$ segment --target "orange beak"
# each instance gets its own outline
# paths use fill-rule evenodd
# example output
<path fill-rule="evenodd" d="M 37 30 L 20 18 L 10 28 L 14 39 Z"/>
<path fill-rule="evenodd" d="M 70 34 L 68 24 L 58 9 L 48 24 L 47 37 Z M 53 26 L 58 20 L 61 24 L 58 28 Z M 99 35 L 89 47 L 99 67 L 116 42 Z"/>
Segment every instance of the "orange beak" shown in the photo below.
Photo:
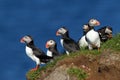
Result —
<path fill-rule="evenodd" d="M 59 36 L 60 35 L 58 31 L 56 32 L 56 36 Z"/>
<path fill-rule="evenodd" d="M 97 20 L 96 25 L 98 25 L 99 27 L 100 24 L 99 20 L 98 22 Z"/>
<path fill-rule="evenodd" d="M 47 42 L 46 44 L 46 48 L 49 48 L 49 44 Z"/>
<path fill-rule="evenodd" d="M 22 43 L 25 43 L 24 39 L 23 38 L 19 41 Z"/>

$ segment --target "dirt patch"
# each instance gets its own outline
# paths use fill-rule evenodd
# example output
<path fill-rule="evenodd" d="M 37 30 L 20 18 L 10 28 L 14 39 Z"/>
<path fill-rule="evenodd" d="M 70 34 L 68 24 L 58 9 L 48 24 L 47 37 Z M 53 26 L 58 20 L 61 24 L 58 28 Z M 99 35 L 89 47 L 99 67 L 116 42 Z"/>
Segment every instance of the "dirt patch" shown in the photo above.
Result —
<path fill-rule="evenodd" d="M 43 77 L 45 78 L 41 80 L 78 80 L 74 77 L 72 77 L 68 75 L 66 71 L 67 69 L 68 68 L 73 67 L 77 67 L 83 69 L 84 69 L 85 72 L 89 75 L 86 80 L 120 80 L 120 53 L 115 52 L 108 50 L 104 50 L 106 51 L 103 51 L 101 55 L 94 57 L 96 56 L 88 55 L 82 55 L 70 58 L 66 58 L 62 60 L 57 63 L 53 70 L 51 70 L 47 76 L 47 78 Z"/>
<path fill-rule="evenodd" d="M 114 52 L 115 51 L 105 50 L 98 58 L 97 60 L 99 61 L 95 64 L 97 65 L 92 65 L 96 68 L 95 69 L 91 70 L 95 72 L 92 72 L 91 77 L 90 75 L 89 79 L 86 80 L 120 80 L 120 53 Z"/>

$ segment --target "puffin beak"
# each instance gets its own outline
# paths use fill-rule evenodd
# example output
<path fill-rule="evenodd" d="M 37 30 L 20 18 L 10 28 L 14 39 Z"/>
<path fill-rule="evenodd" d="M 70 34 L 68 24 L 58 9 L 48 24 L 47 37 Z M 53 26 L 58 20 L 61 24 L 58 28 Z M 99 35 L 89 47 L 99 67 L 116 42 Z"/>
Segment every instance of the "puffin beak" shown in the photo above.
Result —
<path fill-rule="evenodd" d="M 111 39 L 112 38 L 112 34 L 109 34 L 109 38 Z"/>
<path fill-rule="evenodd" d="M 47 42 L 46 44 L 46 48 L 49 48 L 49 44 Z"/>
<path fill-rule="evenodd" d="M 56 32 L 56 36 L 59 36 L 60 35 L 58 31 Z"/>
<path fill-rule="evenodd" d="M 99 20 L 98 22 L 97 20 L 96 25 L 98 25 L 99 27 L 100 24 Z"/>
<path fill-rule="evenodd" d="M 25 43 L 24 39 L 23 38 L 19 41 L 22 43 Z"/>

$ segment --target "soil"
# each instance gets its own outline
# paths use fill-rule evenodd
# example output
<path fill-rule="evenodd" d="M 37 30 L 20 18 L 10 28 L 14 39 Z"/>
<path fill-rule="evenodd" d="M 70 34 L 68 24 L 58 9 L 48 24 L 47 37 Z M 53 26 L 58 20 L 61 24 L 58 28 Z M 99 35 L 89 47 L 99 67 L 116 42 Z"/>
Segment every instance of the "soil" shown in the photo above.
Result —
<path fill-rule="evenodd" d="M 86 80 L 120 80 L 120 54 L 119 52 L 109 51 L 111 50 L 106 50 L 102 52 L 103 53 L 98 56 L 88 55 L 82 55 L 71 58 L 67 58 L 58 62 L 55 67 L 51 72 L 50 70 L 50 75 L 48 74 L 46 79 L 44 76 L 44 79 L 38 79 L 41 80 L 78 80 L 74 77 L 69 76 L 66 72 L 67 68 L 73 67 L 77 67 L 85 70 L 85 72 L 89 75 Z M 62 77 L 63 75 L 63 79 Z"/>

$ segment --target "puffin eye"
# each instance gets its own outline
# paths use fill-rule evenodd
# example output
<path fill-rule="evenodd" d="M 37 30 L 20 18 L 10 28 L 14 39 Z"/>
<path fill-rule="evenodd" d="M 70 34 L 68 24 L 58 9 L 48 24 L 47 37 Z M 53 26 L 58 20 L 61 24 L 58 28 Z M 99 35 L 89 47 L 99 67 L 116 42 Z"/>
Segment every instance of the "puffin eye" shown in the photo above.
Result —
<path fill-rule="evenodd" d="M 95 21 L 93 20 L 92 18 L 91 22 Z"/>
<path fill-rule="evenodd" d="M 52 40 L 49 42 L 52 43 Z"/>

